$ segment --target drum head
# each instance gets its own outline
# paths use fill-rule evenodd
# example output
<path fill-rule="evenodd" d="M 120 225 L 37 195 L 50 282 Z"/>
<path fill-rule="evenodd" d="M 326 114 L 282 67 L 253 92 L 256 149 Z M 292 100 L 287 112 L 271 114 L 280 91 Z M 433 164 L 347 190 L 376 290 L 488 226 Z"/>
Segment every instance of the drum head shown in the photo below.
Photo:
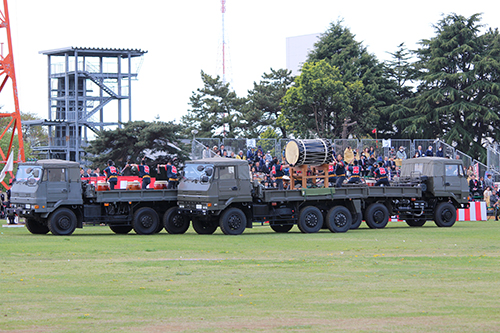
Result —
<path fill-rule="evenodd" d="M 289 164 L 294 165 L 298 162 L 300 155 L 298 143 L 295 141 L 289 141 L 286 146 L 285 151 L 285 156 L 286 160 Z"/>

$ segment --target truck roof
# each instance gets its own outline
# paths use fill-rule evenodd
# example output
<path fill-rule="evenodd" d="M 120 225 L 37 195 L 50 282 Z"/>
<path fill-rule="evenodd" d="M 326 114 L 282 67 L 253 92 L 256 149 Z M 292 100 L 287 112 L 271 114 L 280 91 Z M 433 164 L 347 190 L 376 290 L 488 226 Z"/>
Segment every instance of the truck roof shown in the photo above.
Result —
<path fill-rule="evenodd" d="M 66 166 L 79 168 L 79 163 L 73 161 L 69 161 L 57 159 L 42 159 L 32 162 L 26 162 L 22 164 L 25 165 L 40 165 L 44 167 L 64 167 Z"/>
<path fill-rule="evenodd" d="M 189 161 L 186 161 L 186 164 L 210 164 L 216 167 L 223 167 L 238 166 L 238 179 L 251 179 L 250 174 L 250 170 L 249 166 L 248 161 L 239 159 L 219 157 L 215 157 Z"/>
<path fill-rule="evenodd" d="M 413 158 L 404 160 L 402 164 L 401 175 L 409 175 L 413 172 L 418 171 L 423 175 L 432 176 L 445 176 L 445 165 L 463 165 L 462 160 L 458 159 L 451 159 L 440 157 L 420 157 L 418 158 Z"/>

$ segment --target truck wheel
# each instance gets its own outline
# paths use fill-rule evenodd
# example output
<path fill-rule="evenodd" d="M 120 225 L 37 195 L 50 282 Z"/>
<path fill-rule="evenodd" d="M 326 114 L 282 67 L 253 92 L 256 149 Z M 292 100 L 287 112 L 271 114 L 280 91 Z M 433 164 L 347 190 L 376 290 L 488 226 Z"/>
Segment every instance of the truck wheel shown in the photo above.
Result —
<path fill-rule="evenodd" d="M 456 209 L 451 203 L 443 202 L 438 204 L 434 214 L 434 218 L 435 224 L 439 227 L 450 227 L 454 225 L 456 221 L 457 215 Z"/>
<path fill-rule="evenodd" d="M 278 233 L 285 233 L 291 230 L 293 226 L 292 224 L 271 224 L 270 226 L 272 230 Z"/>
<path fill-rule="evenodd" d="M 299 214 L 298 227 L 302 233 L 315 233 L 319 231 L 323 225 L 323 215 L 317 207 L 313 206 L 309 206 L 302 209 Z"/>
<path fill-rule="evenodd" d="M 71 235 L 74 231 L 77 224 L 77 220 L 76 216 L 73 211 L 67 208 L 60 208 L 52 213 L 49 218 L 48 225 L 49 229 L 53 235 Z"/>
<path fill-rule="evenodd" d="M 331 208 L 328 213 L 326 217 L 326 225 L 331 232 L 338 233 L 342 233 L 346 232 L 350 229 L 352 222 L 352 217 L 350 211 L 346 207 L 340 206 L 336 206 Z"/>
<path fill-rule="evenodd" d="M 363 219 L 363 215 L 361 211 L 360 213 L 356 213 L 355 215 L 351 214 L 352 216 L 352 223 L 350 229 L 357 229 L 359 228 L 361 224 Z"/>
<path fill-rule="evenodd" d="M 224 212 L 221 216 L 219 220 L 219 225 L 224 234 L 229 235 L 239 235 L 243 233 L 246 227 L 247 221 L 246 214 L 245 216 L 244 212 L 237 208 L 230 208 Z"/>
<path fill-rule="evenodd" d="M 156 233 L 154 232 L 158 229 L 159 219 L 158 215 L 155 210 L 149 207 L 142 207 L 135 213 L 133 219 L 132 223 L 134 231 L 138 234 L 144 235 Z"/>
<path fill-rule="evenodd" d="M 388 224 L 389 216 L 389 212 L 386 206 L 381 203 L 373 203 L 366 209 L 365 214 L 365 220 L 369 228 L 375 229 L 379 229 L 383 228 Z"/>
<path fill-rule="evenodd" d="M 423 226 L 426 222 L 426 220 L 422 218 L 419 218 L 415 219 L 407 219 L 405 220 L 408 226 L 413 227 L 419 227 Z"/>
<path fill-rule="evenodd" d="M 199 234 L 212 234 L 216 231 L 217 227 L 217 225 L 215 221 L 210 221 L 198 219 L 193 218 L 192 223 L 193 229 Z"/>
<path fill-rule="evenodd" d="M 119 226 L 109 225 L 109 227 L 114 233 L 119 234 L 127 234 L 132 230 L 132 226 Z"/>
<path fill-rule="evenodd" d="M 190 223 L 189 219 L 185 216 L 178 213 L 178 207 L 172 207 L 166 211 L 163 217 L 163 225 L 169 234 L 184 234 L 189 227 Z"/>
<path fill-rule="evenodd" d="M 41 223 L 34 219 L 28 218 L 26 220 L 26 227 L 30 233 L 35 234 L 46 234 L 50 231 L 49 230 L 48 226 Z"/>

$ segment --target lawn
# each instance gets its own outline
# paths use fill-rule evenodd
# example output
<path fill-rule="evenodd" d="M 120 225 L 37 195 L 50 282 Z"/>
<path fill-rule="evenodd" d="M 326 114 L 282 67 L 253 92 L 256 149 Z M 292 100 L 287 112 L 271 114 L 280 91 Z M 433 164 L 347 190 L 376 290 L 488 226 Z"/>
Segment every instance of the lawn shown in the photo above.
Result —
<path fill-rule="evenodd" d="M 324 230 L 316 234 L 301 234 L 295 226 L 288 234 L 277 234 L 265 226 L 247 230 L 241 236 L 225 236 L 219 230 L 213 235 L 198 235 L 191 228 L 185 235 L 170 235 L 163 232 L 153 236 L 115 235 L 106 227 L 87 227 L 78 230 L 71 236 L 32 235 L 24 228 L 0 228 L 0 332 L 232 332 L 236 331 L 297 332 L 499 332 L 500 326 L 500 222 L 457 222 L 453 228 L 439 228 L 430 222 L 422 228 L 410 228 L 402 223 L 390 223 L 386 229 L 372 230 L 365 227 L 337 235 Z"/>

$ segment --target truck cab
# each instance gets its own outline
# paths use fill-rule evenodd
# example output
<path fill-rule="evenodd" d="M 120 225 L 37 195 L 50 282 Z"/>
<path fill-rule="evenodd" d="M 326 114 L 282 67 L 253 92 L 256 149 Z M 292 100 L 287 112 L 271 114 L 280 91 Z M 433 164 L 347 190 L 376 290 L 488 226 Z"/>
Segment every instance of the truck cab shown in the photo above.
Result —
<path fill-rule="evenodd" d="M 250 170 L 247 160 L 216 157 L 186 162 L 183 176 L 178 188 L 177 196 L 179 211 L 182 214 L 191 216 L 193 227 L 197 233 L 204 234 L 213 233 L 219 225 L 219 217 L 226 212 L 228 207 L 234 210 L 238 210 L 236 216 L 228 217 L 239 221 L 238 226 L 242 228 L 252 227 L 252 221 L 242 214 L 248 215 L 252 201 L 252 190 Z"/>
<path fill-rule="evenodd" d="M 420 181 L 425 187 L 424 194 L 437 198 L 442 198 L 453 201 L 456 206 L 468 205 L 469 188 L 466 174 L 461 160 L 456 160 L 437 157 L 422 157 L 420 158 L 414 158 L 403 161 L 401 173 L 401 179 L 407 181 Z"/>
<path fill-rule="evenodd" d="M 178 188 L 178 200 L 179 208 L 184 210 L 197 211 L 202 215 L 217 215 L 231 204 L 237 202 L 243 203 L 252 201 L 250 168 L 247 161 L 243 160 L 224 158 L 210 158 L 186 162 L 183 176 Z"/>
<path fill-rule="evenodd" d="M 11 195 L 11 203 L 17 210 L 22 217 L 38 219 L 39 218 L 45 218 L 62 204 L 67 205 L 79 205 L 83 204 L 81 180 L 80 176 L 78 163 L 69 161 L 57 160 L 41 160 L 34 162 L 20 163 L 16 176 L 16 180 L 12 186 Z"/>

